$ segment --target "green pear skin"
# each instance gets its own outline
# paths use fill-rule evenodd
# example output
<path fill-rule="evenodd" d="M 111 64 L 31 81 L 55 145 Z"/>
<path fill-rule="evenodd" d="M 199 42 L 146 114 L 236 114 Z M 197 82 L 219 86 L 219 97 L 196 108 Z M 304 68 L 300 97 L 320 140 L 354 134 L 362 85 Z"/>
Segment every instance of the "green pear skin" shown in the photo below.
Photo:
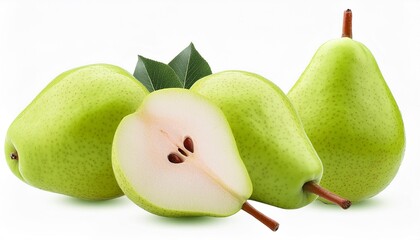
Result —
<path fill-rule="evenodd" d="M 294 108 L 283 92 L 273 83 L 259 75 L 242 71 L 226 71 L 207 76 L 199 80 L 192 86 L 191 90 L 203 95 L 220 107 L 228 120 L 232 130 L 242 159 L 249 173 L 254 189 L 251 199 L 279 207 L 290 209 L 303 207 L 316 199 L 317 195 L 302 190 L 303 185 L 307 182 L 312 181 L 319 182 L 321 178 L 323 169 L 322 164 L 304 130 L 301 122 Z"/>
<path fill-rule="evenodd" d="M 113 136 L 118 125 L 123 117 L 135 111 L 148 92 L 131 74 L 116 66 L 104 64 L 96 64 L 73 69 L 63 73 L 53 80 L 18 116 L 9 127 L 5 142 L 5 157 L 10 168 L 15 175 L 28 184 L 41 189 L 83 199 L 96 200 L 114 198 L 123 194 L 116 181 L 112 170 L 111 153 Z"/>
<path fill-rule="evenodd" d="M 355 41 L 347 37 L 326 42 L 320 47 L 303 73 L 287 95 L 297 110 L 303 122 L 306 132 L 324 165 L 324 173 L 320 185 L 354 202 L 361 201 L 379 193 L 391 182 L 398 170 L 403 157 L 405 146 L 404 126 L 400 111 L 388 87 L 372 54 L 362 43 Z"/>

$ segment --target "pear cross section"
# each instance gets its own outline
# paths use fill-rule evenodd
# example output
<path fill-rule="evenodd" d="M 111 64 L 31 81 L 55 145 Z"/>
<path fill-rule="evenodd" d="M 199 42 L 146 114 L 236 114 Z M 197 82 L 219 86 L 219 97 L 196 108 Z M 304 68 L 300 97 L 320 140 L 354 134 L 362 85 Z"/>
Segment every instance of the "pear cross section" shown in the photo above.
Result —
<path fill-rule="evenodd" d="M 146 98 L 136 113 L 126 116 L 118 127 L 114 140 L 113 149 L 113 165 L 117 180 L 128 197 L 143 208 L 155 214 L 166 216 L 197 216 L 201 215 L 218 216 L 229 216 L 239 211 L 252 192 L 252 185 L 246 169 L 239 155 L 234 138 L 228 123 L 220 109 L 201 96 L 184 89 L 163 89 L 152 93 Z"/>

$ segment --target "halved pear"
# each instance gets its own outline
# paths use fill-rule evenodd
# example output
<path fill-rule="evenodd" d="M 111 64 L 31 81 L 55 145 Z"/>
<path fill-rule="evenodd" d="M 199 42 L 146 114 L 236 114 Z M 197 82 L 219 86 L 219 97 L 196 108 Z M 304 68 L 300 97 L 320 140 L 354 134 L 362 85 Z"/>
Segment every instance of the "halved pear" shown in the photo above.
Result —
<path fill-rule="evenodd" d="M 188 90 L 171 88 L 156 91 L 147 96 L 138 111 L 124 118 L 117 129 L 113 145 L 112 162 L 117 181 L 128 198 L 141 207 L 150 212 L 158 215 L 171 217 L 188 216 L 228 216 L 234 214 L 244 206 L 245 211 L 250 205 L 246 202 L 252 192 L 252 184 L 247 171 L 240 157 L 232 132 L 226 119 L 220 109 L 203 97 Z"/>

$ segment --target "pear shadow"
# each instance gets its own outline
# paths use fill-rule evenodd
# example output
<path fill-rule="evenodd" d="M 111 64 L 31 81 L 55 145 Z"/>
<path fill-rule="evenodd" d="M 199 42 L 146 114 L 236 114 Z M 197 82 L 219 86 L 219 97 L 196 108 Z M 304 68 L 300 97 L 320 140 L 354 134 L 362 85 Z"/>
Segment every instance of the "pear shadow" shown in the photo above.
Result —
<path fill-rule="evenodd" d="M 356 210 L 363 209 L 369 209 L 378 208 L 386 205 L 386 202 L 378 198 L 372 198 L 357 202 L 352 202 L 352 204 L 346 211 Z M 326 203 L 320 200 L 316 200 L 312 203 L 315 207 L 319 208 L 323 208 L 325 209 L 332 210 L 341 209 L 341 207 L 331 203 Z"/>
<path fill-rule="evenodd" d="M 213 225 L 221 223 L 220 218 L 216 217 L 201 216 L 181 217 L 167 217 L 150 214 L 148 217 L 148 221 L 160 224 L 164 224 L 172 226 L 181 227 L 186 226 L 184 227 L 198 226 L 202 227 L 204 225 Z"/>
<path fill-rule="evenodd" d="M 97 200 L 90 200 L 82 199 L 71 197 L 64 196 L 58 200 L 65 205 L 70 205 L 80 207 L 90 207 L 88 208 L 95 207 L 109 207 L 122 206 L 127 204 L 127 200 L 123 197 L 119 197 L 111 199 Z"/>
<path fill-rule="evenodd" d="M 362 201 L 353 203 L 351 207 L 351 208 L 356 209 L 367 209 L 378 208 L 387 205 L 387 202 L 382 199 L 378 198 L 371 198 Z"/>

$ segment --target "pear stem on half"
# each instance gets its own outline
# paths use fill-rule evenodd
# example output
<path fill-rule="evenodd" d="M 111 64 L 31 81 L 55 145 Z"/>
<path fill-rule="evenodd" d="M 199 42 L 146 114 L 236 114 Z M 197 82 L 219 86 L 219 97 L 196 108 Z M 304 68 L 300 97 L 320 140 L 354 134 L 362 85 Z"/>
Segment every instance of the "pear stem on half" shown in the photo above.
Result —
<path fill-rule="evenodd" d="M 310 182 L 305 183 L 303 187 L 304 190 L 310 192 L 319 196 L 329 201 L 338 205 L 344 209 L 348 209 L 351 205 L 351 201 L 343 198 L 329 191 L 322 187 L 314 181 L 310 181 Z"/>
<path fill-rule="evenodd" d="M 254 217 L 269 228 L 273 231 L 277 231 L 279 227 L 279 223 L 260 212 L 256 209 L 249 203 L 247 201 L 243 204 L 242 209 L 243 210 L 248 213 Z"/>
<path fill-rule="evenodd" d="M 346 9 L 348 10 L 344 11 L 343 20 L 342 33 L 342 37 L 345 37 L 352 38 L 352 12 L 350 9 Z"/>

